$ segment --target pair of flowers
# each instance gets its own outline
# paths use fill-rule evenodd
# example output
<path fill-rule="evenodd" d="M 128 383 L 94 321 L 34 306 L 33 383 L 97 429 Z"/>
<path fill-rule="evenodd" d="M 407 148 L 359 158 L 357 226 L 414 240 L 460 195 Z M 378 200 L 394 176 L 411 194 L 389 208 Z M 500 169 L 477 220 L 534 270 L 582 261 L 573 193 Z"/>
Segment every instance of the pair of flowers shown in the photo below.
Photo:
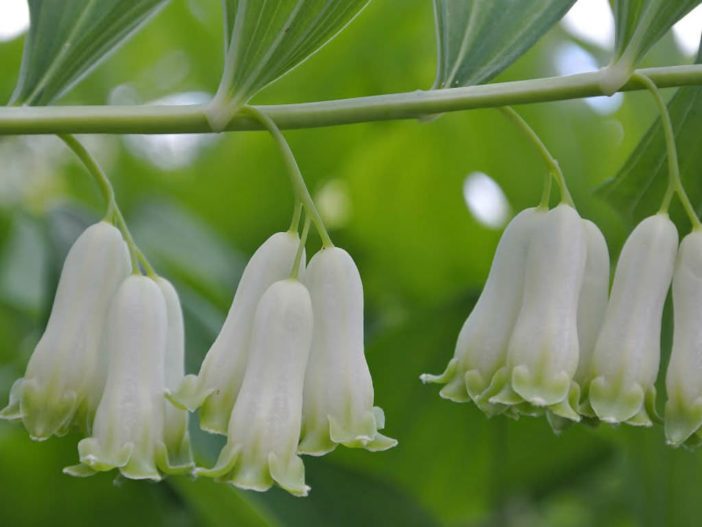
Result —
<path fill-rule="evenodd" d="M 216 478 L 242 488 L 264 491 L 276 483 L 294 495 L 306 495 L 309 489 L 305 484 L 303 463 L 298 454 L 324 455 L 340 444 L 375 451 L 391 448 L 397 442 L 377 432 L 385 426 L 382 409 L 373 406 L 373 386 L 363 349 L 363 292 L 359 271 L 346 251 L 334 247 L 321 249 L 305 267 L 303 256 L 298 280 L 289 277 L 300 243 L 297 233 L 275 233 L 257 250 L 244 270 L 231 307 L 220 333 L 205 357 L 198 376 L 188 374 L 178 389 L 167 395 L 175 403 L 192 411 L 200 408 L 200 426 L 207 431 L 229 436 L 213 469 L 197 469 L 198 474 Z"/>
<path fill-rule="evenodd" d="M 104 221 L 87 228 L 70 249 L 63 267 L 48 324 L 30 359 L 24 378 L 15 381 L 10 394 L 10 404 L 0 413 L 0 417 L 22 421 L 33 440 L 44 440 L 53 435 L 63 436 L 72 428 L 78 428 L 90 436 L 78 443 L 81 464 L 64 469 L 69 475 L 84 476 L 117 468 L 128 478 L 160 480 L 164 473 L 178 473 L 190 471 L 193 465 L 187 428 L 188 414 L 167 402 L 163 395 L 167 387 L 177 385 L 184 376 L 184 338 L 182 312 L 176 291 L 170 283 L 161 277 L 150 278 L 133 272 L 128 247 L 118 229 Z"/>
<path fill-rule="evenodd" d="M 646 218 L 632 232 L 622 250 L 609 296 L 609 258 L 605 239 L 594 224 L 579 217 L 573 208 L 562 204 L 552 210 L 527 209 L 513 219 L 500 240 L 485 288 L 459 335 L 454 355 L 443 375 L 422 375 L 423 381 L 445 383 L 440 395 L 453 401 L 473 401 L 490 416 L 501 412 L 512 416 L 545 414 L 556 428 L 566 420 L 579 421 L 582 416 L 612 423 L 626 422 L 637 425 L 650 425 L 655 418 L 655 384 L 660 362 L 661 317 L 667 292 L 673 278 L 675 318 L 674 345 L 667 377 L 666 433 L 669 442 L 676 445 L 688 440 L 702 423 L 702 328 L 696 318 L 702 301 L 702 233 L 694 232 L 685 238 L 678 252 L 678 233 L 666 213 Z"/>

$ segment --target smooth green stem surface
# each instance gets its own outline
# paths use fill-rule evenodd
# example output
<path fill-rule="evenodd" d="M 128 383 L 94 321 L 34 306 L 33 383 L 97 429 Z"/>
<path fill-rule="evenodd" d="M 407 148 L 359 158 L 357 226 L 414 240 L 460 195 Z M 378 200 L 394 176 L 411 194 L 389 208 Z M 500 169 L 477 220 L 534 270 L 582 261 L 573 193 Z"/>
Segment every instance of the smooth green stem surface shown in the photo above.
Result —
<path fill-rule="evenodd" d="M 547 180 L 541 202 L 540 206 L 547 206 L 550 195 L 550 178 L 555 179 L 560 189 L 562 202 L 566 203 L 572 207 L 575 208 L 572 198 L 568 189 L 561 169 L 558 162 L 552 155 L 539 136 L 523 118 L 520 114 L 510 107 L 501 107 L 500 109 L 523 133 L 536 149 L 546 164 L 548 171 Z"/>
<path fill-rule="evenodd" d="M 680 178 L 679 166 L 674 131 L 666 103 L 655 83 L 648 77 L 640 73 L 632 75 L 632 79 L 638 81 L 648 89 L 653 96 L 660 113 L 662 126 L 666 143 L 669 175 L 669 184 L 663 202 L 661 209 L 662 212 L 666 212 L 672 198 L 673 191 L 677 192 L 679 198 L 687 214 L 694 229 L 698 230 L 702 229 L 702 224 L 696 212 L 685 191 Z"/>
<path fill-rule="evenodd" d="M 334 247 L 321 217 L 310 194 L 293 153 L 289 145 L 274 121 L 261 110 L 251 107 L 244 108 L 268 130 L 276 142 L 283 157 L 291 179 L 291 183 L 296 196 L 303 204 L 308 216 L 309 216 L 317 229 L 324 247 Z"/>
<path fill-rule="evenodd" d="M 122 214 L 117 204 L 112 186 L 109 180 L 102 169 L 94 158 L 76 138 L 68 134 L 61 134 L 59 136 L 81 161 L 87 170 L 97 183 L 107 203 L 107 211 L 105 217 L 106 220 L 115 220 L 117 226 L 120 230 L 126 241 L 130 255 L 133 273 L 139 273 L 139 260 L 141 259 L 146 269 L 150 276 L 155 276 L 153 269 L 136 245 Z"/>
<path fill-rule="evenodd" d="M 310 226 L 311 222 L 311 216 L 307 213 L 305 220 L 301 236 L 299 245 L 296 254 L 293 266 L 290 277 L 294 279 L 298 279 L 302 257 L 308 236 Z"/>
<path fill-rule="evenodd" d="M 600 71 L 590 73 L 457 88 L 399 93 L 319 102 L 254 107 L 264 112 L 282 129 L 320 127 L 363 122 L 415 118 L 433 114 L 471 109 L 582 98 L 604 94 L 600 83 L 602 76 Z M 152 134 L 195 133 L 213 132 L 206 114 L 210 104 L 185 106 L 78 106 L 10 107 L 0 108 L 0 135 L 77 133 Z M 702 85 L 702 64 L 641 69 L 637 71 L 651 79 L 659 88 L 689 85 Z M 242 107 L 226 126 L 225 130 L 253 130 L 266 127 Z M 645 88 L 632 78 L 622 86 L 621 91 L 640 90 Z"/>
<path fill-rule="evenodd" d="M 299 224 L 301 217 L 304 205 L 300 199 L 296 197 L 295 202 L 291 224 L 288 230 L 288 232 L 295 234 L 298 232 Z"/>

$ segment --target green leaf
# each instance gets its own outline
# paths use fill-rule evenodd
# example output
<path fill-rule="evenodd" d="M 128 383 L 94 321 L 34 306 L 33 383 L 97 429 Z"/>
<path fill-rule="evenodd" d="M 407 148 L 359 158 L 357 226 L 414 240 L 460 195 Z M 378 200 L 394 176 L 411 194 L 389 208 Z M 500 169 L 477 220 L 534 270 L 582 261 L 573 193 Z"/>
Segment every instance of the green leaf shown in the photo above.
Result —
<path fill-rule="evenodd" d="M 315 52 L 344 28 L 367 4 L 370 0 L 223 0 L 225 27 L 225 41 L 227 46 L 224 71 L 218 92 L 209 115 L 210 121 L 215 129 L 222 129 L 240 106 L 244 104 L 260 90 L 295 67 Z"/>
<path fill-rule="evenodd" d="M 537 0 L 525 1 L 503 0 L 434 0 L 438 55 L 437 76 L 434 87 L 443 88 L 472 85 L 482 83 L 494 77 L 524 53 L 550 28 L 562 17 L 576 0 Z"/>
<path fill-rule="evenodd" d="M 92 70 L 102 60 L 118 47 L 165 4 L 168 0 L 29 0 L 31 25 L 25 44 L 19 79 L 11 102 L 32 105 L 48 104 L 66 92 Z"/>
<path fill-rule="evenodd" d="M 668 174 L 666 144 L 659 117 L 649 128 L 639 143 L 615 177 L 609 180 L 597 189 L 597 193 L 625 216 L 628 221 L 637 222 L 656 211 L 660 205 L 667 186 Z M 682 183 L 694 205 L 701 204 L 702 200 L 702 151 L 699 144 L 699 139 L 702 135 L 702 87 L 684 87 L 679 89 L 667 104 L 675 134 Z M 673 214 L 673 218 L 681 229 L 686 229 L 689 225 L 682 215 Z M 697 63 L 702 63 L 702 52 L 697 57 Z"/>
<path fill-rule="evenodd" d="M 615 55 L 612 63 L 605 71 L 605 77 L 602 82 L 603 90 L 607 93 L 613 93 L 621 87 L 628 79 L 638 63 L 645 54 L 674 24 L 699 4 L 702 0 L 614 0 L 613 4 L 615 23 Z"/>

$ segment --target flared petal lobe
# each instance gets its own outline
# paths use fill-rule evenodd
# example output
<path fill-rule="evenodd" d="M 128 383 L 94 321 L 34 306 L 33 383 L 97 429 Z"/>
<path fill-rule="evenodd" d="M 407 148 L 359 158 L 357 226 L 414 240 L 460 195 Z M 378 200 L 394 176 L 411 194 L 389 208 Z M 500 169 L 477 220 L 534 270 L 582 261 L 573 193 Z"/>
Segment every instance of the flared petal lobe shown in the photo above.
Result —
<path fill-rule="evenodd" d="M 171 394 L 172 400 L 192 411 L 200 408 L 200 426 L 206 431 L 226 435 L 231 413 L 244 376 L 248 358 L 255 309 L 262 295 L 271 284 L 287 277 L 292 268 L 299 243 L 297 234 L 282 232 L 271 236 L 254 254 L 243 272 L 230 309 L 220 332 L 204 359 L 198 376 L 188 375 L 177 391 Z M 301 269 L 305 268 L 304 255 Z"/>
<path fill-rule="evenodd" d="M 67 473 L 84 476 L 96 471 L 106 471 L 117 467 L 126 478 L 160 480 L 162 471 L 169 471 L 166 448 L 163 439 L 165 415 L 165 357 L 168 335 L 168 318 L 166 302 L 159 286 L 150 278 L 132 275 L 123 282 L 116 294 L 110 310 L 105 334 L 109 358 L 108 374 L 104 392 L 97 410 L 92 436 L 81 441 L 78 446 L 82 466 L 66 468 Z"/>
<path fill-rule="evenodd" d="M 674 330 L 672 351 L 666 377 L 667 402 L 665 408 L 665 430 L 668 443 L 677 446 L 690 441 L 693 435 L 698 436 L 702 421 L 702 321 L 700 317 L 702 302 L 702 232 L 693 232 L 685 237 L 680 245 L 673 281 Z M 693 443 L 699 443 L 700 438 L 695 436 Z"/>
<path fill-rule="evenodd" d="M 531 208 L 520 212 L 507 226 L 499 242 L 485 286 L 475 306 L 460 331 L 453 358 L 442 375 L 421 375 L 422 382 L 434 382 L 446 384 L 440 392 L 442 397 L 463 403 L 471 399 L 489 413 L 492 407 L 484 401 L 482 395 L 497 371 L 505 366 L 509 339 L 521 306 L 524 284 L 524 271 L 528 245 L 534 225 L 547 213 L 541 209 Z"/>
<path fill-rule="evenodd" d="M 373 384 L 364 353 L 363 320 L 363 289 L 360 275 L 354 262 L 347 252 L 339 248 L 330 248 L 319 251 L 311 260 L 305 275 L 305 282 L 310 293 L 314 315 L 314 326 L 312 344 L 304 385 L 302 436 L 299 453 L 322 455 L 334 449 L 337 444 L 374 450 L 383 450 L 396 445 L 396 441 L 379 433 L 384 421 L 382 409 L 373 406 L 374 398 Z"/>
<path fill-rule="evenodd" d="M 161 290 L 166 304 L 167 320 L 167 333 L 165 357 L 165 385 L 167 390 L 173 391 L 180 385 L 184 378 L 185 340 L 184 326 L 182 310 L 178 295 L 172 284 L 161 276 L 154 279 Z M 179 467 L 184 466 L 192 467 L 193 463 L 188 428 L 188 412 L 167 401 L 165 405 L 164 438 L 170 465 Z"/>
<path fill-rule="evenodd" d="M 73 424 L 87 431 L 101 396 L 105 376 L 106 360 L 102 345 L 102 334 L 110 303 L 117 289 L 130 272 L 130 262 L 127 247 L 118 229 L 104 221 L 86 228 L 68 252 L 60 277 L 56 294 L 47 326 L 30 359 L 24 378 L 17 381 L 12 391 L 11 403 L 0 415 L 7 418 L 21 418 L 31 437 L 38 440 L 46 439 L 52 435 L 64 435 Z"/>
<path fill-rule="evenodd" d="M 623 247 L 616 270 L 603 324 L 593 354 L 589 401 L 592 408 L 599 419 L 610 423 L 626 422 L 637 425 L 650 425 L 655 415 L 655 383 L 660 361 L 660 343 L 662 312 L 673 273 L 678 243 L 678 234 L 674 225 L 666 214 L 660 213 L 643 220 L 634 230 Z"/>
<path fill-rule="evenodd" d="M 534 407 L 552 407 L 556 405 L 567 405 L 579 359 L 579 348 L 577 327 L 578 303 L 586 264 L 587 248 L 585 228 L 581 218 L 572 207 L 562 204 L 545 214 L 534 230 L 529 245 L 525 269 L 524 295 L 520 311 L 508 345 L 508 377 L 512 390 L 525 401 Z M 567 417 L 579 419 L 571 408 L 558 409 Z"/>
<path fill-rule="evenodd" d="M 240 391 L 234 406 L 229 424 L 227 444 L 223 449 L 215 466 L 211 469 L 198 469 L 199 474 L 216 478 L 241 488 L 264 491 L 271 487 L 274 482 L 294 495 L 305 496 L 309 489 L 305 484 L 303 463 L 297 454 L 301 423 L 304 377 L 312 340 L 313 316 L 310 296 L 305 286 L 292 278 L 273 283 L 264 293 L 256 309 L 252 330 L 250 356 Z"/>

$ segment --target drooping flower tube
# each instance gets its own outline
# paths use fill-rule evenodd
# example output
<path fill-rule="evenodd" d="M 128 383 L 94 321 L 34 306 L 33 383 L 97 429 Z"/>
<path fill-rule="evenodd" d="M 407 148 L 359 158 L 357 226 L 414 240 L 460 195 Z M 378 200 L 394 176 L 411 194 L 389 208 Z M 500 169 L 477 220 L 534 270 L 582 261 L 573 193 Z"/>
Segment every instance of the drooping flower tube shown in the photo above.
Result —
<path fill-rule="evenodd" d="M 33 440 L 43 440 L 53 435 L 64 435 L 73 424 L 87 431 L 102 393 L 105 375 L 106 361 L 102 346 L 103 329 L 110 303 L 119 285 L 129 274 L 131 268 L 128 249 L 118 229 L 106 222 L 100 222 L 87 228 L 78 238 L 68 252 L 60 277 L 56 294 L 47 326 L 30 359 L 24 378 L 17 381 L 12 388 L 9 405 L 0 414 L 0 418 L 21 419 Z"/>
<path fill-rule="evenodd" d="M 633 230 L 623 247 L 616 270 L 604 321 L 594 349 L 589 394 L 589 402 L 596 416 L 603 421 L 611 423 L 627 422 L 631 424 L 649 426 L 655 416 L 655 383 L 660 361 L 660 342 L 662 311 L 673 273 L 678 243 L 677 230 L 667 214 L 659 213 L 644 220 Z"/>
<path fill-rule="evenodd" d="M 544 209 L 530 208 L 519 213 L 507 226 L 499 242 L 485 286 L 475 306 L 460 331 L 454 354 L 445 371 L 439 375 L 421 375 L 422 382 L 446 383 L 439 394 L 443 397 L 458 402 L 474 401 L 489 414 L 499 412 L 500 408 L 487 402 L 484 395 L 495 374 L 505 366 L 508 341 L 521 306 L 524 284 L 524 270 L 530 237 L 536 223 L 547 213 Z"/>
<path fill-rule="evenodd" d="M 312 345 L 304 385 L 302 433 L 298 451 L 305 454 L 322 455 L 333 450 L 338 443 L 351 447 L 361 447 L 373 451 L 385 450 L 396 445 L 397 441 L 377 432 L 384 427 L 384 414 L 381 408 L 373 406 L 374 398 L 373 384 L 364 353 L 363 330 L 363 290 L 360 274 L 350 255 L 343 249 L 333 247 L 323 249 L 312 258 L 306 271 L 305 279 L 311 298 L 314 317 Z"/>
<path fill-rule="evenodd" d="M 116 293 L 109 312 L 105 337 L 109 358 L 108 373 L 104 391 L 96 412 L 92 436 L 80 441 L 78 447 L 81 464 L 63 469 L 66 473 L 77 476 L 88 476 L 100 471 L 107 471 L 117 467 L 126 478 L 160 480 L 163 473 L 180 473 L 192 469 L 187 465 L 177 467 L 170 464 L 164 437 L 166 414 L 165 384 L 165 362 L 169 333 L 168 310 L 161 288 L 153 279 L 133 274 L 123 282 Z"/>
<path fill-rule="evenodd" d="M 509 405 L 525 403 L 536 409 L 547 409 L 558 416 L 577 421 L 579 417 L 574 408 L 578 404 L 579 390 L 573 379 L 578 364 L 579 348 L 577 327 L 578 303 L 586 264 L 587 250 L 586 234 L 583 221 L 572 207 L 561 204 L 545 214 L 535 227 L 530 238 L 524 273 L 524 290 L 521 308 L 508 344 L 507 365 L 507 382 L 502 391 L 491 398 L 490 402 Z M 522 410 L 532 416 L 533 411 L 527 407 Z"/>
<path fill-rule="evenodd" d="M 699 444 L 702 421 L 702 324 L 700 320 L 702 301 L 702 232 L 696 231 L 686 236 L 680 245 L 673 281 L 674 329 L 672 350 L 666 376 L 667 401 L 664 416 L 665 432 L 668 443 L 675 446 L 683 444 Z"/>
<path fill-rule="evenodd" d="M 579 356 L 578 367 L 574 378 L 582 390 L 590 381 L 591 362 L 593 350 L 602 325 L 608 300 L 610 272 L 610 263 L 607 243 L 600 229 L 592 222 L 588 220 L 583 220 L 585 230 L 587 246 L 587 256 L 582 286 L 578 303 L 577 323 L 579 346 Z"/>
<path fill-rule="evenodd" d="M 182 310 L 177 292 L 169 281 L 158 276 L 155 280 L 163 295 L 166 303 L 167 321 L 167 333 L 165 357 L 165 385 L 167 390 L 175 390 L 180 384 L 184 377 L 185 341 L 184 324 Z M 193 462 L 188 429 L 188 412 L 175 406 L 169 400 L 165 405 L 164 432 L 163 436 L 171 466 L 192 466 Z"/>
<path fill-rule="evenodd" d="M 178 389 L 170 394 L 171 400 L 192 412 L 200 408 L 200 427 L 212 433 L 226 434 L 230 417 L 243 379 L 248 359 L 251 334 L 256 307 L 262 295 L 271 284 L 287 277 L 292 267 L 299 244 L 299 235 L 288 232 L 281 232 L 273 235 L 255 252 L 244 270 L 229 311 L 222 328 L 203 361 L 198 375 L 187 375 Z M 300 270 L 305 267 L 304 255 Z"/>
<path fill-rule="evenodd" d="M 228 440 L 213 469 L 198 469 L 198 474 L 213 477 L 241 488 L 262 491 L 269 489 L 275 483 L 294 495 L 305 496 L 309 489 L 305 484 L 304 465 L 297 452 L 300 433 L 305 372 L 312 340 L 313 316 L 310 296 L 305 286 L 295 279 L 285 279 L 272 284 L 262 296 L 255 312 L 250 345 L 250 354 L 241 388 L 233 409 L 229 423 Z"/>

